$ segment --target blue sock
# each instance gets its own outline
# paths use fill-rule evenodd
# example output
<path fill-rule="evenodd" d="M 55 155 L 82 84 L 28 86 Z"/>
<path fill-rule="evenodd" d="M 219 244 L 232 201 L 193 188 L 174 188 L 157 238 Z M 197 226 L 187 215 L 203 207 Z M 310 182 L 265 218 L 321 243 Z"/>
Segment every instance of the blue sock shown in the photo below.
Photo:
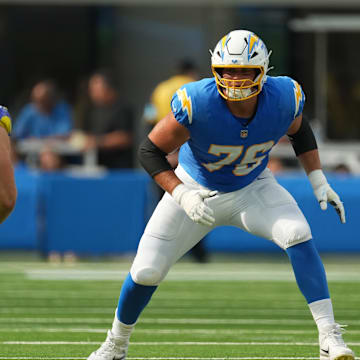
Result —
<path fill-rule="evenodd" d="M 291 262 L 298 286 L 308 303 L 328 298 L 330 298 L 326 277 L 325 269 L 312 239 L 308 241 L 304 242 L 288 248 L 286 251 Z"/>
<path fill-rule="evenodd" d="M 129 273 L 126 278 L 122 286 L 118 304 L 117 313 L 117 317 L 122 323 L 130 325 L 136 322 L 140 314 L 150 300 L 153 293 L 156 290 L 157 286 L 147 286 L 136 284 Z"/>

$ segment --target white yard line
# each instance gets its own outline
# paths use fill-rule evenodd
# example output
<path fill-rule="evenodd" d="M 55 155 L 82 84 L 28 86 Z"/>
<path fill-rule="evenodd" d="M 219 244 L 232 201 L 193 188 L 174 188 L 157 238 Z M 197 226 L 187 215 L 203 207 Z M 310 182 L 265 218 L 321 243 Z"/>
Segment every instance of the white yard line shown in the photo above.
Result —
<path fill-rule="evenodd" d="M 152 324 L 156 323 L 161 324 L 259 324 L 264 325 L 268 324 L 277 325 L 313 325 L 314 321 L 310 319 L 309 320 L 291 319 L 227 319 L 210 319 L 196 318 L 178 319 L 162 318 L 156 319 L 144 318 L 141 320 L 139 320 L 139 323 L 143 323 Z M 344 321 L 340 321 L 340 323 L 345 323 L 345 321 L 347 325 L 360 325 L 360 320 L 348 320 Z"/>
<path fill-rule="evenodd" d="M 214 267 L 210 267 L 206 268 L 194 268 L 187 270 L 183 269 L 179 270 L 175 268 L 170 271 L 166 278 L 167 281 L 260 281 L 279 281 L 290 282 L 294 281 L 294 275 L 289 269 L 284 267 L 274 270 L 272 266 L 261 268 L 252 266 L 250 269 L 240 269 L 236 271 L 225 268 L 221 270 L 218 266 Z M 25 276 L 31 280 L 104 280 L 123 281 L 128 274 L 128 270 L 100 270 L 60 269 L 35 269 L 31 270 L 25 270 Z M 360 282 L 358 271 L 354 270 L 328 270 L 327 275 L 329 281 Z"/>
<path fill-rule="evenodd" d="M 263 334 L 286 334 L 290 335 L 311 334 L 317 334 L 317 330 L 278 330 L 274 329 L 266 330 L 250 330 L 236 329 L 232 330 L 224 329 L 141 329 L 135 328 L 134 333 L 139 334 L 186 334 L 190 335 L 194 334 L 215 335 L 222 335 Z M 59 328 L 36 327 L 28 328 L 0 328 L 0 332 L 45 332 L 64 333 L 68 332 L 81 333 L 107 333 L 108 328 L 69 328 L 65 327 Z M 360 334 L 360 330 L 351 330 L 351 334 Z"/>
<path fill-rule="evenodd" d="M 268 324 L 275 325 L 312 325 L 314 324 L 313 320 L 287 319 L 222 319 L 216 318 L 212 319 L 194 318 L 183 318 L 179 319 L 167 318 L 145 318 L 139 319 L 139 323 L 148 324 L 205 324 L 209 325 L 216 324 L 232 324 L 236 325 L 247 324 L 257 324 L 264 325 Z M 64 324 L 110 324 L 112 319 L 102 318 L 34 318 L 28 318 L 0 317 L 0 323 L 41 323 Z M 360 325 L 360 320 L 343 319 L 338 321 L 347 325 Z"/>
<path fill-rule="evenodd" d="M 285 335 L 317 335 L 317 330 L 278 330 L 274 329 L 264 330 L 250 330 L 236 329 L 232 330 L 224 329 L 134 329 L 135 334 L 151 334 L 192 335 L 198 334 L 203 335 L 274 335 L 278 334 Z M 0 328 L 0 332 L 8 333 L 11 332 L 27 332 L 31 333 L 35 332 L 46 333 L 98 333 L 105 334 L 108 330 L 108 328 L 66 328 L 68 327 L 58 328 L 37 327 L 29 328 Z M 360 330 L 350 330 L 351 335 L 360 334 Z"/>
<path fill-rule="evenodd" d="M 147 314 L 166 315 L 172 314 L 203 315 L 212 315 L 236 314 L 240 316 L 243 314 L 261 315 L 278 314 L 287 318 L 298 315 L 305 316 L 310 316 L 310 313 L 308 309 L 284 309 L 262 308 L 249 309 L 245 308 L 218 308 L 214 309 L 211 304 L 208 308 L 194 307 L 196 308 L 184 307 L 179 307 L 163 308 L 155 306 L 152 306 L 147 309 Z M 0 314 L 10 315 L 11 314 L 19 314 L 30 315 L 34 314 L 39 315 L 43 314 L 54 315 L 84 314 L 93 315 L 113 315 L 114 311 L 114 307 L 91 308 L 71 307 L 33 307 L 6 307 L 1 304 L 3 302 L 7 305 L 9 304 L 9 300 L 5 301 L 0 299 Z M 356 316 L 360 313 L 358 309 L 341 309 L 337 311 L 337 317 L 344 316 L 350 317 L 352 316 Z M 68 301 L 63 301 L 64 305 L 66 305 Z"/>
<path fill-rule="evenodd" d="M 131 342 L 130 345 L 133 346 L 163 346 L 172 345 L 181 346 L 207 346 L 212 345 L 219 346 L 319 346 L 319 342 L 168 342 Z M 90 341 L 2 341 L 0 344 L 7 345 L 99 345 L 103 342 Z M 347 344 L 351 346 L 360 346 L 360 342 L 348 342 Z"/>
<path fill-rule="evenodd" d="M 318 357 L 270 357 L 233 357 L 219 358 L 211 357 L 213 358 L 199 357 L 127 357 L 128 360 L 309 360 L 318 359 Z M 42 360 L 78 360 L 87 359 L 87 357 L 13 357 L 9 356 L 3 357 L 0 356 L 0 360 L 33 360 L 37 359 Z M 357 357 L 356 360 L 360 360 Z"/>
<path fill-rule="evenodd" d="M 303 310 L 291 309 L 287 310 L 267 308 L 268 309 L 249 309 L 233 308 L 215 309 L 210 305 L 206 308 L 168 308 L 166 309 L 150 307 L 147 310 L 147 314 L 158 315 L 172 315 L 176 314 L 181 315 L 186 314 L 187 316 L 192 315 L 213 315 L 223 316 L 227 314 L 234 315 L 238 315 L 247 314 L 245 315 L 251 314 L 252 316 L 257 315 L 281 315 L 286 318 L 299 315 L 302 317 L 312 316 L 308 309 L 304 308 Z M 351 317 L 352 315 L 356 318 L 359 314 L 359 310 L 353 310 L 337 311 L 337 317 L 339 317 L 339 312 L 345 315 Z"/>

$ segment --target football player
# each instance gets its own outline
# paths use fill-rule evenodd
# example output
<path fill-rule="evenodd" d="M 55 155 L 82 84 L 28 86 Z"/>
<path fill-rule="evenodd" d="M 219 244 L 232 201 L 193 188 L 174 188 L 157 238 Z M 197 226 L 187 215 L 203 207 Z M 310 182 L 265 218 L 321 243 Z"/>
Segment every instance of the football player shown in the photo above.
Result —
<path fill-rule="evenodd" d="M 10 115 L 7 108 L 3 106 L 0 106 L 0 224 L 9 216 L 15 205 L 17 193 L 14 178 L 14 173 L 11 158 L 11 151 L 10 144 L 9 135 L 11 131 L 12 124 Z"/>
<path fill-rule="evenodd" d="M 335 322 L 324 268 L 314 243 L 308 223 L 294 199 L 283 187 L 278 184 L 270 170 L 266 168 L 270 151 L 285 133 L 290 137 L 296 154 L 306 173 L 322 210 L 326 210 L 328 202 L 335 207 L 341 222 L 345 224 L 345 210 L 339 197 L 330 186 L 321 168 L 315 137 L 308 123 L 302 116 L 305 97 L 300 85 L 288 76 L 274 77 L 268 76 L 270 54 L 262 40 L 252 32 L 244 30 L 235 30 L 223 37 L 212 52 L 211 66 L 214 77 L 185 85 L 176 92 L 171 103 L 172 111 L 154 127 L 139 149 L 139 159 L 146 170 L 166 192 L 149 221 L 140 242 L 131 270 L 123 284 L 112 328 L 102 346 L 90 355 L 88 360 L 102 360 L 125 359 L 131 332 L 139 316 L 159 284 L 164 278 L 172 265 L 210 231 L 218 226 L 231 225 L 274 242 L 288 254 L 294 271 L 297 283 L 308 304 L 319 331 L 320 360 L 354 360 L 354 352 L 343 342 L 341 326 Z M 166 159 L 166 155 L 180 146 L 179 164 L 174 173 Z"/>

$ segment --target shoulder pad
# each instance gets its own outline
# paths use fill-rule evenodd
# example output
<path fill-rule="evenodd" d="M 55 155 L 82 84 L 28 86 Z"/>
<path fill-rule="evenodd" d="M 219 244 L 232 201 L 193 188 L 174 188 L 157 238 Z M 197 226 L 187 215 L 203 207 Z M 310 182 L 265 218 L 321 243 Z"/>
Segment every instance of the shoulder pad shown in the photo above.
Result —
<path fill-rule="evenodd" d="M 192 124 L 193 118 L 193 104 L 191 96 L 190 96 L 188 87 L 184 86 L 177 90 L 172 99 L 171 104 L 171 108 L 174 115 L 177 121 L 183 125 L 188 126 Z"/>

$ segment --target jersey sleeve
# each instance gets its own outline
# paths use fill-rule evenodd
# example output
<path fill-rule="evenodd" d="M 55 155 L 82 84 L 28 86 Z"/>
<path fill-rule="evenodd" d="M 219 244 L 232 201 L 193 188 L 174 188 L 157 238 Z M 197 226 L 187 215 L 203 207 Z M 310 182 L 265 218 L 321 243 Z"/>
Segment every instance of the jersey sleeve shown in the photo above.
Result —
<path fill-rule="evenodd" d="M 299 83 L 292 79 L 293 88 L 294 114 L 294 119 L 302 113 L 305 101 L 305 95 Z"/>
<path fill-rule="evenodd" d="M 194 107 L 193 100 L 188 87 L 184 86 L 179 89 L 176 92 L 173 96 L 171 102 L 171 109 L 175 118 L 179 123 L 187 128 L 191 126 L 193 119 L 193 113 Z"/>

